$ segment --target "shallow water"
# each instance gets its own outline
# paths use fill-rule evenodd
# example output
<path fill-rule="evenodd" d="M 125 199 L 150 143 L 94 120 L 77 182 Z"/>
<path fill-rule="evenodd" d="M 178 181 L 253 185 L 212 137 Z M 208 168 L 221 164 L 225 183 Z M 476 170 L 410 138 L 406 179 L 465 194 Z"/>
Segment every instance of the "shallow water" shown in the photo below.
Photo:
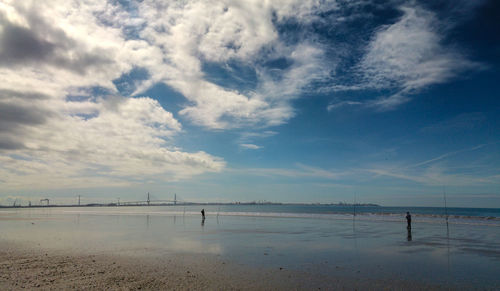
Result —
<path fill-rule="evenodd" d="M 385 216 L 362 214 L 355 217 L 346 213 L 322 213 L 278 212 L 265 209 L 261 212 L 249 211 L 247 207 L 225 209 L 214 206 L 206 207 L 207 217 L 203 223 L 200 216 L 201 206 L 153 206 L 149 207 L 111 207 L 0 209 L 0 240 L 28 246 L 83 252 L 147 256 L 160 256 L 174 253 L 205 254 L 218 255 L 235 263 L 255 267 L 283 268 L 305 271 L 323 275 L 371 278 L 412 280 L 436 284 L 500 288 L 500 230 L 497 222 L 461 219 L 446 226 L 445 220 L 426 216 L 414 219 L 410 240 L 403 216 Z"/>

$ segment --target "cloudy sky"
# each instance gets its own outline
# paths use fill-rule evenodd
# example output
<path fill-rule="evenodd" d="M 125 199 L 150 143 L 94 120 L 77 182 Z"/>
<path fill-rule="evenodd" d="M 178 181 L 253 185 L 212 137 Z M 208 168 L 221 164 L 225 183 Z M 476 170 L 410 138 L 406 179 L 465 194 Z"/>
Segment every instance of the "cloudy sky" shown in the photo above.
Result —
<path fill-rule="evenodd" d="M 66 0 L 32 1 L 0 0 L 0 203 L 37 201 L 48 196 L 55 203 L 75 202 L 78 194 L 84 202 L 144 199 L 148 191 L 157 199 L 171 199 L 175 193 L 185 201 L 240 201 L 323 202 L 356 201 L 393 205 L 418 205 L 441 206 L 445 190 L 452 206 L 500 207 L 500 33 L 498 1 L 352 1 L 276 0 L 184 1 Z"/>

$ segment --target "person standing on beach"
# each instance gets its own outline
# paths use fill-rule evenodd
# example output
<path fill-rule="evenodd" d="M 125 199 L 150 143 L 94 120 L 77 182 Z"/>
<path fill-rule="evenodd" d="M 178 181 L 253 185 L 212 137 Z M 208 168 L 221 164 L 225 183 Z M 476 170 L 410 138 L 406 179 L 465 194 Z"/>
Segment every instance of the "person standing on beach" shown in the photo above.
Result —
<path fill-rule="evenodd" d="M 203 219 L 205 219 L 205 213 L 204 209 L 201 210 L 202 218 Z"/>
<path fill-rule="evenodd" d="M 411 216 L 409 212 L 408 211 L 406 216 L 407 224 L 407 229 L 411 229 Z"/>

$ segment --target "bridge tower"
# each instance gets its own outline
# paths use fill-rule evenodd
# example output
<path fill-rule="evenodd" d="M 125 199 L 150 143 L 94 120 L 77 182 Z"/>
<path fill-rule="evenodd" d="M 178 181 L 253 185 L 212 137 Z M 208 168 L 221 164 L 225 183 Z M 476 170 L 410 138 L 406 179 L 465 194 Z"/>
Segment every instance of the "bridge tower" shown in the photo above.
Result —
<path fill-rule="evenodd" d="M 174 204 L 175 206 L 177 202 L 176 195 L 177 194 L 174 194 Z"/>
<path fill-rule="evenodd" d="M 147 196 L 147 204 L 149 207 L 150 203 L 150 195 L 148 191 Z"/>

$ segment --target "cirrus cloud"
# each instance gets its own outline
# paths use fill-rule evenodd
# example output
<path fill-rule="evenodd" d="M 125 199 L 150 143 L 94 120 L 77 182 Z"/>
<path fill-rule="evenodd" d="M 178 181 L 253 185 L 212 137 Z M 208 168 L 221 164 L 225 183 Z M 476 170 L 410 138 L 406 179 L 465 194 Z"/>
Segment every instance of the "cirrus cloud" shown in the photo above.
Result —
<path fill-rule="evenodd" d="M 374 98 L 362 100 L 343 100 L 332 103 L 328 106 L 328 111 L 347 105 L 357 105 L 384 110 L 393 109 L 410 100 L 412 95 L 433 85 L 444 83 L 457 76 L 464 71 L 483 69 L 483 65 L 468 59 L 465 53 L 455 46 L 446 44 L 445 39 L 448 32 L 453 26 L 449 19 L 439 19 L 436 14 L 415 3 L 401 5 L 398 9 L 402 15 L 394 23 L 380 26 L 376 28 L 359 61 L 352 69 L 354 73 L 350 84 L 335 84 L 331 87 L 336 91 L 365 90 L 389 92 Z"/>

